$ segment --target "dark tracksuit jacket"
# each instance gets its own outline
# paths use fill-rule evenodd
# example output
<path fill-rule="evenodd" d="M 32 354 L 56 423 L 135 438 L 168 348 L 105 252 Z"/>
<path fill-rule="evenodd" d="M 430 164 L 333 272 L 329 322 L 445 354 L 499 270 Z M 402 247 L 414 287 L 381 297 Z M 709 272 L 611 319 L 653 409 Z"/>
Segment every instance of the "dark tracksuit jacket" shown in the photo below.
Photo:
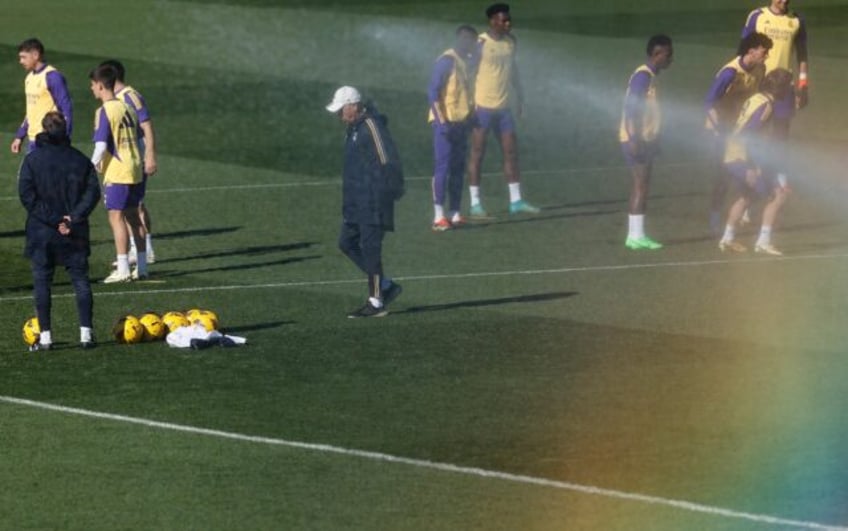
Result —
<path fill-rule="evenodd" d="M 343 175 L 343 216 L 345 223 L 364 225 L 376 225 L 387 231 L 394 231 L 394 203 L 397 198 L 393 196 L 389 180 L 391 172 L 402 172 L 398 153 L 387 127 L 387 119 L 372 108 L 366 107 L 365 113 L 354 123 L 348 127 L 346 136 Z"/>

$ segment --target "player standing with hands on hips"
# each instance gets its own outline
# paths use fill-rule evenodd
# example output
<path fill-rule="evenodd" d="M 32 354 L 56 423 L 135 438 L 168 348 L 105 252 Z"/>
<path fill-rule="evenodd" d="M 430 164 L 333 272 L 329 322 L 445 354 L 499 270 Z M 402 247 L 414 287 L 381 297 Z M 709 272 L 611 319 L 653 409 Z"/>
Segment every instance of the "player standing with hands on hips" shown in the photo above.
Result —
<path fill-rule="evenodd" d="M 388 314 L 387 306 L 402 292 L 401 286 L 384 276 L 382 261 L 382 243 L 385 232 L 394 230 L 394 204 L 403 193 L 403 175 L 398 153 L 387 127 L 387 119 L 370 104 L 363 102 L 361 94 L 354 87 L 344 86 L 336 91 L 332 100 L 325 108 L 330 112 L 336 114 L 347 127 L 344 147 L 342 212 L 343 218 L 339 240 L 339 248 L 368 278 L 368 297 L 364 305 L 348 314 L 348 318 L 382 317 Z"/>

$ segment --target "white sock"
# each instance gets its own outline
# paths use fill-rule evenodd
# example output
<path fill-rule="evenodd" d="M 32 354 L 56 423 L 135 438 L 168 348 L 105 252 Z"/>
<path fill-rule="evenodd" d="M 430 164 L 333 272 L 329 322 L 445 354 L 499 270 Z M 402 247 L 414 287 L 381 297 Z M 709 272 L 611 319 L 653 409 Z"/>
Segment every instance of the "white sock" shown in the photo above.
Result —
<path fill-rule="evenodd" d="M 629 238 L 638 239 L 645 237 L 644 228 L 644 215 L 629 215 Z"/>
<path fill-rule="evenodd" d="M 772 231 L 772 227 L 763 225 L 761 228 L 756 244 L 758 246 L 766 246 L 770 245 L 771 235 Z"/>
<path fill-rule="evenodd" d="M 51 330 L 44 330 L 40 332 L 40 336 L 39 342 L 43 345 L 52 344 Z"/>
<path fill-rule="evenodd" d="M 451 213 L 450 211 L 450 217 L 451 221 L 455 223 L 460 221 L 461 217 L 461 216 L 460 212 L 456 211 L 452 211 Z"/>
<path fill-rule="evenodd" d="M 146 252 L 137 252 L 137 264 L 136 266 L 139 277 L 147 274 L 147 262 L 146 258 L 147 254 Z"/>
<path fill-rule="evenodd" d="M 510 198 L 510 202 L 516 202 L 522 199 L 520 186 L 520 182 L 514 182 L 508 184 Z"/>
<path fill-rule="evenodd" d="M 155 254 L 153 248 L 152 241 L 152 237 L 150 233 L 148 232 L 145 237 L 146 245 L 146 252 L 150 255 L 151 255 Z"/>
<path fill-rule="evenodd" d="M 137 249 L 134 237 L 131 236 L 129 239 L 130 246 L 129 251 L 129 255 L 136 255 L 137 253 Z"/>
<path fill-rule="evenodd" d="M 472 207 L 475 206 L 480 205 L 480 186 L 469 186 L 470 203 Z"/>
<path fill-rule="evenodd" d="M 80 327 L 80 342 L 91 342 L 92 340 L 92 329 L 88 327 Z"/>
<path fill-rule="evenodd" d="M 124 276 L 129 275 L 130 273 L 128 255 L 126 254 L 117 254 L 117 271 L 119 275 Z"/>
<path fill-rule="evenodd" d="M 443 205 L 435 204 L 434 205 L 434 221 L 438 221 L 439 219 L 444 218 L 444 209 Z"/>
<path fill-rule="evenodd" d="M 374 297 L 369 297 L 369 301 L 373 307 L 378 308 L 382 308 L 383 304 L 382 300 L 378 298 Z"/>
<path fill-rule="evenodd" d="M 727 224 L 725 227 L 724 233 L 721 241 L 725 242 L 729 242 L 735 240 L 735 228 L 731 225 Z"/>

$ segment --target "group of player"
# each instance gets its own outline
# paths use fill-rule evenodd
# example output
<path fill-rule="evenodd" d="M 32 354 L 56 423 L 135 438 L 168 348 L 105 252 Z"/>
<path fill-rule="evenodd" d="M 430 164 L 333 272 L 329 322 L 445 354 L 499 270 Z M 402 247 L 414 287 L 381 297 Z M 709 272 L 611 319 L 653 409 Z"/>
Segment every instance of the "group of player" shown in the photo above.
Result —
<path fill-rule="evenodd" d="M 706 127 L 713 139 L 717 167 L 710 216 L 711 230 L 721 237 L 718 248 L 723 252 L 743 252 L 748 249 L 735 239 L 736 229 L 754 200 L 766 199 L 755 251 L 775 255 L 783 254 L 771 243 L 772 228 L 789 192 L 785 166 L 773 152 L 784 152 L 790 123 L 796 109 L 807 105 L 807 57 L 805 20 L 789 9 L 789 0 L 771 0 L 769 5 L 750 12 L 744 27 L 737 55 L 717 73 L 706 99 Z M 471 219 L 489 217 L 480 200 L 481 165 L 489 130 L 495 134 L 503 152 L 503 169 L 510 191 L 509 213 L 539 213 L 539 209 L 522 200 L 513 108 L 522 115 L 523 95 L 516 59 L 516 40 L 512 34 L 509 5 L 498 2 L 486 10 L 489 28 L 479 36 L 472 26 L 463 25 L 456 30 L 456 43 L 436 60 L 428 90 L 435 159 L 433 181 L 434 231 L 444 231 L 466 222 L 459 209 L 467 163 Z M 672 38 L 661 34 L 648 39 L 647 60 L 634 71 L 627 84 L 619 133 L 622 152 L 632 175 L 626 247 L 633 250 L 657 250 L 663 246 L 646 234 L 644 229 L 646 205 L 653 164 L 658 153 L 662 121 L 657 76 L 672 64 L 673 52 Z M 733 190 L 733 199 L 725 215 L 724 208 L 727 191 Z M 797 60 L 797 88 L 794 84 L 793 55 Z M 466 154 L 470 132 L 471 154 Z M 762 147 L 771 143 L 771 153 Z M 725 224 L 722 233 L 721 220 L 724 214 Z"/>
<path fill-rule="evenodd" d="M 103 194 L 116 251 L 115 269 L 102 281 L 106 283 L 125 282 L 147 278 L 147 264 L 155 262 L 151 233 L 151 216 L 144 203 L 146 179 L 157 171 L 154 128 L 144 99 L 140 93 L 125 83 L 125 68 L 118 60 L 108 60 L 95 67 L 89 74 L 91 92 L 102 104 L 95 113 L 93 139 L 95 146 L 91 160 L 103 180 Z M 64 76 L 54 67 L 46 62 L 44 45 L 37 39 L 31 38 L 22 42 L 18 48 L 19 63 L 28 72 L 25 79 L 26 115 L 10 146 L 12 153 L 16 154 L 25 149 L 27 154 L 38 148 L 36 138 L 43 130 L 42 121 L 48 113 L 59 112 L 67 125 L 67 135 L 69 139 L 73 129 L 73 104 Z"/>
<path fill-rule="evenodd" d="M 771 242 L 771 231 L 789 192 L 785 167 L 773 153 L 784 150 L 792 115 L 807 103 L 807 64 L 806 31 L 803 19 L 789 9 L 789 0 L 771 0 L 769 5 L 749 13 L 737 55 L 718 72 L 706 98 L 706 129 L 713 135 L 717 166 L 710 223 L 717 234 L 728 189 L 734 193 L 718 248 L 723 252 L 743 252 L 748 249 L 736 239 L 736 228 L 754 199 L 767 198 L 754 251 L 774 255 L 782 254 Z M 432 230 L 441 232 L 467 223 L 460 208 L 466 168 L 469 176 L 470 219 L 489 219 L 481 198 L 481 167 L 490 130 L 496 138 L 503 154 L 503 169 L 509 189 L 509 214 L 537 214 L 541 210 L 522 198 L 515 116 L 521 117 L 524 103 L 509 5 L 497 2 L 486 9 L 488 29 L 481 34 L 466 24 L 456 30 L 456 43 L 436 60 L 428 88 L 429 116 L 433 134 L 435 165 L 432 185 L 434 212 Z M 149 213 L 144 206 L 145 179 L 156 172 L 155 136 L 143 96 L 124 83 L 124 67 L 116 60 L 102 62 L 90 73 L 91 91 L 103 104 L 96 111 L 93 137 L 95 148 L 91 160 L 103 178 L 105 203 L 116 249 L 115 270 L 103 280 L 106 284 L 147 278 L 147 264 L 154 261 Z M 344 218 L 340 247 L 369 277 L 369 298 L 365 305 L 350 314 L 351 318 L 386 315 L 386 306 L 402 289 L 382 272 L 381 247 L 383 232 L 393 230 L 393 203 L 400 195 L 378 183 L 387 175 L 403 175 L 382 116 L 367 105 L 353 87 L 341 87 L 328 107 L 349 127 L 345 149 Z M 657 250 L 663 246 L 645 233 L 645 212 L 654 159 L 658 154 L 662 121 L 657 76 L 673 62 L 672 38 L 657 34 L 648 40 L 646 61 L 629 76 L 618 137 L 632 177 L 626 246 L 630 250 Z M 25 68 L 26 116 L 10 148 L 18 154 L 28 138 L 27 153 L 35 149 L 44 117 L 54 112 L 63 115 L 69 138 L 73 124 L 72 102 L 63 75 L 45 62 L 43 45 L 36 39 L 27 39 L 18 48 L 19 63 Z M 796 88 L 792 65 L 794 57 L 798 63 Z M 131 243 L 136 266 L 131 272 Z"/>

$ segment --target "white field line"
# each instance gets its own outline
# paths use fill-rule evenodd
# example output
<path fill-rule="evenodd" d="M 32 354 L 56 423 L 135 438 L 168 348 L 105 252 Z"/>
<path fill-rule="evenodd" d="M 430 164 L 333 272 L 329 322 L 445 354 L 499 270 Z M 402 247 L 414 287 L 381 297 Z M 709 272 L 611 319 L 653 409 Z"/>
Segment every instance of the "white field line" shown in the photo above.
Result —
<path fill-rule="evenodd" d="M 206 191 L 245 190 L 262 189 L 273 189 L 307 187 L 338 186 L 342 183 L 337 179 L 325 179 L 323 180 L 316 180 L 289 182 L 245 184 L 188 187 L 161 189 L 153 187 L 147 190 L 146 194 L 157 194 L 188 193 Z M 547 175 L 581 173 L 594 173 L 624 170 L 626 166 L 614 166 L 579 168 L 571 168 L 555 170 L 535 170 L 523 171 L 522 175 Z M 702 165 L 698 162 L 681 162 L 664 164 L 656 167 L 686 167 Z M 430 180 L 433 176 L 414 176 L 405 178 L 410 181 L 417 181 Z M 1 196 L 0 201 L 9 201 L 18 200 L 18 196 Z M 500 172 L 492 172 L 483 174 L 489 176 L 500 175 Z"/>
<path fill-rule="evenodd" d="M 667 268 L 681 268 L 715 266 L 734 264 L 776 263 L 815 260 L 842 259 L 848 258 L 848 252 L 837 254 L 816 254 L 774 257 L 744 258 L 629 264 L 572 267 L 529 270 L 518 270 L 397 276 L 393 279 L 400 281 L 419 281 L 465 279 L 517 276 L 550 275 L 589 272 L 601 272 Z M 152 289 L 127 290 L 104 292 L 95 291 L 94 295 L 100 297 L 135 296 L 149 294 L 164 294 L 221 291 L 310 287 L 334 285 L 355 284 L 363 282 L 362 278 L 350 279 L 282 282 L 276 283 L 250 284 Z M 0 298 L 0 303 L 22 301 L 31 301 L 32 295 L 19 295 Z M 53 299 L 74 297 L 73 293 L 53 294 Z"/>
<path fill-rule="evenodd" d="M 661 506 L 726 518 L 751 521 L 761 524 L 790 526 L 801 529 L 834 530 L 848 530 L 848 527 L 840 527 L 811 522 L 785 519 L 768 515 L 743 512 L 686 501 L 615 490 L 536 477 L 398 456 L 377 452 L 353 449 L 330 445 L 249 435 L 177 424 L 57 405 L 25 399 L 0 395 L 0 402 L 97 419 L 140 425 L 145 427 L 266 445 L 287 447 L 316 452 L 334 454 L 445 472 L 551 488 L 614 499 Z"/>

